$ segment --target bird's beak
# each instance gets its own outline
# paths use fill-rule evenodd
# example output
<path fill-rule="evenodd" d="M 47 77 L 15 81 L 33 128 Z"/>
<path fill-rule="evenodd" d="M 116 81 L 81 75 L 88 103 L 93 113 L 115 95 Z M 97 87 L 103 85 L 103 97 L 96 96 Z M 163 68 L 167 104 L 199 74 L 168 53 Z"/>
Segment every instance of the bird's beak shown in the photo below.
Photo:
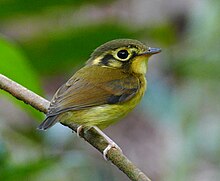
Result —
<path fill-rule="evenodd" d="M 159 48 L 153 48 L 149 47 L 147 51 L 140 54 L 139 53 L 140 57 L 142 55 L 150 56 L 154 54 L 157 54 L 161 52 L 161 49 Z"/>

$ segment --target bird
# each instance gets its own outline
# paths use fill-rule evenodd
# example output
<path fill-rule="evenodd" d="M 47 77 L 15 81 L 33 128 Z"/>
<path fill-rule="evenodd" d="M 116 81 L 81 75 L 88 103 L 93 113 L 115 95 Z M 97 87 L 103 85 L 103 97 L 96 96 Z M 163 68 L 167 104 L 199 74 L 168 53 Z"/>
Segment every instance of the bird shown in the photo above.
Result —
<path fill-rule="evenodd" d="M 41 130 L 46 130 L 58 122 L 65 123 L 74 123 L 78 125 L 77 136 L 83 129 L 87 130 L 94 127 L 101 131 L 110 125 L 115 123 L 132 111 L 140 101 L 146 91 L 147 85 L 147 81 L 145 75 L 147 73 L 149 56 L 162 52 L 160 48 L 152 48 L 137 40 L 131 39 L 116 39 L 105 43 L 95 49 L 88 60 L 83 67 L 76 72 L 70 79 L 57 90 L 51 101 L 46 118 L 37 128 Z M 113 147 L 120 149 L 110 138 L 106 138 L 109 144 L 103 153 L 105 159 L 109 149 Z"/>

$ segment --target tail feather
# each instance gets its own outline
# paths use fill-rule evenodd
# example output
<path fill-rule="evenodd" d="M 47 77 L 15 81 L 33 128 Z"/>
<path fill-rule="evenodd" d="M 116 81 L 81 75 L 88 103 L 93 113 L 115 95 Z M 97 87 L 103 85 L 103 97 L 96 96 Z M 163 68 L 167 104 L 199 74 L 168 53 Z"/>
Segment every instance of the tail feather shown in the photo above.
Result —
<path fill-rule="evenodd" d="M 46 130 L 51 127 L 55 124 L 56 124 L 58 115 L 54 115 L 56 116 L 50 116 L 45 119 L 38 127 L 37 129 L 44 130 Z"/>

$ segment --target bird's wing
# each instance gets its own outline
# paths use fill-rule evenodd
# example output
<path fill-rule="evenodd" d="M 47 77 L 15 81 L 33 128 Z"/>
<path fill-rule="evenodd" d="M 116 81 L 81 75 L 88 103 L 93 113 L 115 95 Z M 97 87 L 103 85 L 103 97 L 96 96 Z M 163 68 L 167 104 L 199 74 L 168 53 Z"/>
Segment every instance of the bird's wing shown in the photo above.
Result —
<path fill-rule="evenodd" d="M 77 73 L 65 84 L 57 91 L 52 100 L 47 116 L 53 116 L 71 110 L 79 110 L 101 105 L 106 104 L 113 104 L 122 103 L 127 101 L 134 97 L 139 89 L 139 82 L 138 78 L 132 75 L 123 73 L 116 69 L 105 68 L 106 70 L 103 71 L 104 68 L 101 69 L 95 69 L 93 70 L 90 66 L 89 73 L 84 71 L 83 76 L 80 75 L 83 73 Z"/>

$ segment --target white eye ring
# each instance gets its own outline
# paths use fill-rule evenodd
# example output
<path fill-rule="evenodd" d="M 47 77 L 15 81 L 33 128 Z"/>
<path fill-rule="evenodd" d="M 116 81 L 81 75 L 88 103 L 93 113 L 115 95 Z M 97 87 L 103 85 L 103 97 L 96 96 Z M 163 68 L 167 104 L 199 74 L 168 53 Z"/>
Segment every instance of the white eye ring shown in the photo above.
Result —
<path fill-rule="evenodd" d="M 120 49 L 120 50 L 116 52 L 114 57 L 120 60 L 121 61 L 125 61 L 129 60 L 130 56 L 131 58 L 131 53 L 127 50 L 125 49 Z"/>

